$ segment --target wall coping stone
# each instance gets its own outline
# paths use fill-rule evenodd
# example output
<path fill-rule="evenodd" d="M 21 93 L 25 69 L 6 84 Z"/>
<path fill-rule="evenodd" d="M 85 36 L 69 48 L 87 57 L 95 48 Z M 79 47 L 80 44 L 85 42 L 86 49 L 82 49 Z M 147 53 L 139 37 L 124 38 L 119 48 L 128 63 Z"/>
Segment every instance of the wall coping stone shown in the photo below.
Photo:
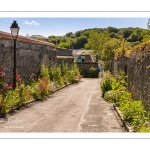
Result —
<path fill-rule="evenodd" d="M 21 36 L 19 35 L 17 39 L 17 41 L 22 42 L 36 44 L 45 45 L 50 46 L 54 48 L 56 48 L 55 44 L 44 41 L 33 39 L 23 36 Z M 0 39 L 13 40 L 13 39 L 10 33 L 0 31 Z"/>

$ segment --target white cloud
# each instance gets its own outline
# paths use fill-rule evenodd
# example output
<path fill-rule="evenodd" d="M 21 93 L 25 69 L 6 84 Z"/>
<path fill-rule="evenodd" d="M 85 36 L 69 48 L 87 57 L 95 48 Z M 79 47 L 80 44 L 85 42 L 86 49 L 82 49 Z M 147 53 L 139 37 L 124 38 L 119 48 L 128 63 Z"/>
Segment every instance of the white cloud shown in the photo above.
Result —
<path fill-rule="evenodd" d="M 29 25 L 41 25 L 39 23 L 34 21 L 33 19 L 31 22 L 25 21 L 24 24 Z"/>

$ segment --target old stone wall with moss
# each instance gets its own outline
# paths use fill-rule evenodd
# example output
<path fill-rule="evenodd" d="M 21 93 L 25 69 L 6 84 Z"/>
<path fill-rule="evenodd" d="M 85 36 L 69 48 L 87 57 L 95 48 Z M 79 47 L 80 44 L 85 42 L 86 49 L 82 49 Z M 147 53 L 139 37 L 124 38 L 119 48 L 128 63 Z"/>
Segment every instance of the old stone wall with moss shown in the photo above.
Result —
<path fill-rule="evenodd" d="M 64 60 L 64 63 L 72 64 L 74 61 L 74 59 L 72 55 L 72 50 L 68 49 L 56 48 L 56 46 L 52 43 L 47 42 L 39 40 L 37 40 L 22 36 L 17 37 L 16 46 L 16 70 L 19 75 L 21 75 L 21 77 L 26 84 L 29 80 L 31 75 L 33 74 L 37 75 L 39 71 L 42 64 L 46 65 L 55 64 L 60 65 Z M 6 74 L 6 76 L 4 80 L 7 82 L 11 82 L 13 81 L 13 77 L 14 57 L 14 41 L 12 37 L 9 33 L 3 32 L 0 31 L 0 66 L 2 66 L 3 67 Z"/>
<path fill-rule="evenodd" d="M 147 110 L 150 110 L 150 45 L 146 45 L 142 50 L 135 49 L 130 55 L 131 56 L 127 58 L 127 57 L 118 58 L 112 61 L 110 70 L 115 76 L 117 71 L 122 70 L 126 73 L 128 77 L 127 82 L 128 80 L 128 88 L 133 94 L 133 98 L 136 99 L 140 99 L 144 101 L 145 106 Z"/>
<path fill-rule="evenodd" d="M 54 62 L 56 58 L 56 48 L 54 44 L 42 41 L 30 39 L 22 36 L 20 36 L 17 38 L 16 45 L 16 70 L 23 80 L 25 82 L 29 81 L 30 77 L 32 74 L 33 73 L 37 75 L 42 64 L 48 65 L 51 62 L 49 61 L 53 61 Z M 0 32 L 0 65 L 3 67 L 6 74 L 6 76 L 4 80 L 7 82 L 12 82 L 13 78 L 14 57 L 14 42 L 10 34 L 8 33 Z"/>

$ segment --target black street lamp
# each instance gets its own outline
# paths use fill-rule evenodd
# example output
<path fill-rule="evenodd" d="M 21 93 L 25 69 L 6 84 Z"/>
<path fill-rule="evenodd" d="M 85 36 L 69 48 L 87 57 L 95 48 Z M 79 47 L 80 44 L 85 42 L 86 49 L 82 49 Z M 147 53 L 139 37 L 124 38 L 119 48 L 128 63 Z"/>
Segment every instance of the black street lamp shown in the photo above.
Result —
<path fill-rule="evenodd" d="M 13 76 L 13 83 L 14 85 L 13 87 L 15 90 L 16 86 L 16 40 L 18 36 L 19 31 L 20 27 L 19 29 L 17 22 L 16 24 L 16 21 L 14 21 L 11 26 L 10 28 L 11 30 L 11 34 L 14 40 L 14 63 Z"/>

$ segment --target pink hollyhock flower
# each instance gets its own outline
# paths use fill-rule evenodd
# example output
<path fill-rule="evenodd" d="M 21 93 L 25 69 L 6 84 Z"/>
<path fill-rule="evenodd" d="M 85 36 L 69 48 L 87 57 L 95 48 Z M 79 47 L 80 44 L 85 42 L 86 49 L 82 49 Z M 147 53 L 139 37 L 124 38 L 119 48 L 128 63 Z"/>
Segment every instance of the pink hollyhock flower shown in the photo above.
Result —
<path fill-rule="evenodd" d="M 16 76 L 16 80 L 20 80 L 20 75 L 17 74 Z"/>
<path fill-rule="evenodd" d="M 4 87 L 7 88 L 8 86 L 8 84 L 5 84 Z"/>
<path fill-rule="evenodd" d="M 13 87 L 13 84 L 11 82 L 10 87 Z"/>
<path fill-rule="evenodd" d="M 5 72 L 0 72 L 0 75 L 3 77 L 5 74 Z"/>

